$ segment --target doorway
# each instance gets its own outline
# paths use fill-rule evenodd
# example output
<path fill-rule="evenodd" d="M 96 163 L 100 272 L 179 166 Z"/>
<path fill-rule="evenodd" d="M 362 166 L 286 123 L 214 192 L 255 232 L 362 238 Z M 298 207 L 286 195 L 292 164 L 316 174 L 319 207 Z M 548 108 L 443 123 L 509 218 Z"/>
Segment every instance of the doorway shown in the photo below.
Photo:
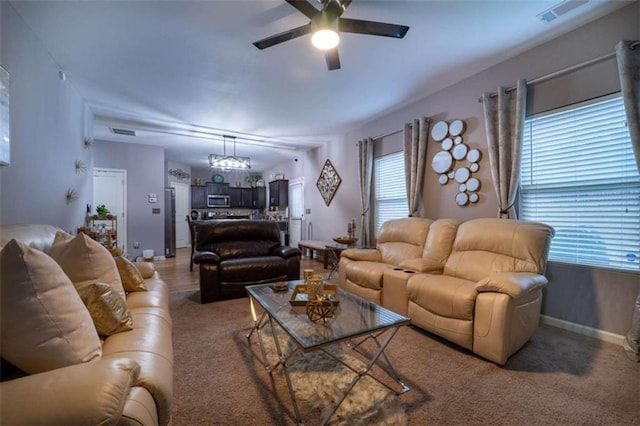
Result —
<path fill-rule="evenodd" d="M 190 187 L 188 184 L 176 182 L 170 182 L 170 186 L 175 189 L 175 218 L 176 248 L 186 247 L 190 246 L 190 234 L 186 217 L 189 213 L 189 197 Z"/>
<path fill-rule="evenodd" d="M 126 211 L 127 207 L 126 202 L 127 194 L 126 190 L 127 186 L 127 171 L 120 169 L 94 168 L 93 173 L 93 198 L 94 206 L 91 214 L 94 214 L 96 206 L 103 204 L 108 209 L 111 214 L 117 218 L 117 245 L 126 252 L 127 248 L 127 232 Z"/>
<path fill-rule="evenodd" d="M 304 177 L 301 177 L 290 180 L 289 185 L 289 211 L 290 215 L 289 222 L 289 237 L 290 241 L 289 245 L 292 247 L 297 247 L 299 242 L 302 238 L 302 231 L 304 216 Z"/>

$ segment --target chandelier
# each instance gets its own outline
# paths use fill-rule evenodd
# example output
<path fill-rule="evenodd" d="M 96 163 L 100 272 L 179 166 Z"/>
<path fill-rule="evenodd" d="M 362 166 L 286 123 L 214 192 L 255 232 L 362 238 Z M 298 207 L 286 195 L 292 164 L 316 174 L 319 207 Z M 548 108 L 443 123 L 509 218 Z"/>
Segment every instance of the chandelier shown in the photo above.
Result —
<path fill-rule="evenodd" d="M 250 169 L 250 158 L 238 156 L 236 154 L 236 138 L 231 136 L 223 135 L 223 155 L 215 154 L 210 154 L 208 157 L 210 165 L 210 168 L 233 169 Z M 233 139 L 233 156 L 229 155 L 226 155 L 226 144 L 227 138 Z"/>

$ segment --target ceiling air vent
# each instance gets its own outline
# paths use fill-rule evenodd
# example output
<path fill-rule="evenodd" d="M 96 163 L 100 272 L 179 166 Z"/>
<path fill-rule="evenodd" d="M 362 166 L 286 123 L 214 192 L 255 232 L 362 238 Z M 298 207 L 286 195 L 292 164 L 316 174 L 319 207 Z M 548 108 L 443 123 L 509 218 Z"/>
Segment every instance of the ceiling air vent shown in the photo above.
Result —
<path fill-rule="evenodd" d="M 115 134 L 121 135 L 132 136 L 136 136 L 136 135 L 135 131 L 126 129 L 112 128 L 110 128 L 111 132 Z"/>
<path fill-rule="evenodd" d="M 590 0 L 566 0 L 535 16 L 540 20 L 545 24 L 550 22 L 556 19 L 574 9 L 588 2 Z"/>

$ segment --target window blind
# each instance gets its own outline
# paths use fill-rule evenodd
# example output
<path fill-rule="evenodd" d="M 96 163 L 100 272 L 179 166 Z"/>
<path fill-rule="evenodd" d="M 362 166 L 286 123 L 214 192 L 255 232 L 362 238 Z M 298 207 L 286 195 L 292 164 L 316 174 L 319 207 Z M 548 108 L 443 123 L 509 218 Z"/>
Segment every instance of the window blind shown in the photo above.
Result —
<path fill-rule="evenodd" d="M 555 228 L 557 234 L 552 241 L 549 258 L 557 261 L 627 270 L 640 271 L 640 180 L 627 127 L 622 98 L 618 95 L 529 118 L 525 122 L 521 174 L 520 215 L 522 219 L 547 223 Z"/>
<path fill-rule="evenodd" d="M 403 151 L 376 158 L 374 164 L 375 186 L 375 235 L 377 236 L 382 225 L 385 221 L 405 217 L 409 214 L 408 209 L 405 178 L 404 171 L 404 160 Z"/>

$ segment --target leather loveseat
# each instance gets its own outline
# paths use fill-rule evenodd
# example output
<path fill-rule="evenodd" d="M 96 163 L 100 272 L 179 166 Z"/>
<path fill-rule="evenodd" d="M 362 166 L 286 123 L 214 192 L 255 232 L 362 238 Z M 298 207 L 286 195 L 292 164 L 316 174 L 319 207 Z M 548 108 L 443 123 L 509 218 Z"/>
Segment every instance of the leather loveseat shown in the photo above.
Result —
<path fill-rule="evenodd" d="M 49 306 L 59 305 L 66 310 L 67 322 L 86 316 L 93 330 L 91 339 L 96 343 L 90 360 L 52 369 L 42 368 L 42 372 L 26 373 L 5 361 L 9 351 L 6 339 L 12 338 L 10 329 L 22 322 L 30 322 L 25 327 L 39 340 L 46 325 L 35 326 L 36 318 L 19 312 L 17 321 L 2 323 L 3 380 L 0 384 L 0 423 L 10 425 L 101 424 L 150 425 L 165 425 L 170 423 L 173 388 L 173 366 L 172 323 L 169 311 L 168 287 L 159 277 L 151 262 L 132 263 L 145 283 L 137 291 L 126 294 L 125 301 L 132 320 L 132 328 L 106 337 L 98 335 L 87 309 L 76 293 L 66 293 L 66 297 L 52 297 L 56 291 L 66 289 L 57 282 L 48 292 Z M 13 239 L 22 244 L 23 256 L 54 263 L 51 275 L 63 275 L 71 291 L 75 292 L 74 286 L 49 255 L 52 245 L 59 229 L 49 225 L 1 225 L 0 230 L 0 247 L 4 247 L 2 251 L 2 297 L 16 296 L 12 288 L 29 286 L 33 283 L 11 280 L 17 275 L 8 270 L 14 266 L 22 268 L 25 264 L 19 260 L 10 260 L 9 252 L 19 246 Z M 65 335 L 46 341 L 35 341 L 39 347 L 58 345 Z M 40 317 L 51 323 L 59 320 L 50 313 Z M 46 364 L 52 361 L 48 351 L 40 357 Z M 2 310 L 10 311 L 8 303 L 5 299 Z M 74 342 L 76 349 L 87 342 Z M 13 305 L 23 303 L 14 298 Z M 3 311 L 3 319 L 9 314 Z M 78 326 L 87 326 L 86 321 Z"/>
<path fill-rule="evenodd" d="M 365 251 L 354 249 L 344 251 L 340 263 L 339 283 L 344 288 L 375 301 L 378 295 L 382 305 L 410 318 L 412 324 L 445 338 L 489 360 L 501 365 L 530 339 L 538 325 L 542 299 L 542 288 L 548 283 L 544 275 L 550 242 L 554 234 L 553 228 L 543 224 L 516 220 L 483 218 L 472 220 L 459 224 L 454 221 L 428 221 L 429 226 L 421 257 L 415 257 L 415 249 L 406 251 L 403 258 L 398 252 L 395 258 L 403 260 L 384 265 L 383 274 L 365 274 L 366 270 L 374 271 L 367 262 L 383 260 L 388 229 L 404 225 L 400 221 L 383 225 L 377 249 Z M 416 235 L 420 232 L 413 228 L 408 235 Z M 380 288 L 376 293 L 371 288 Z"/>
<path fill-rule="evenodd" d="M 299 279 L 300 261 L 301 254 L 300 249 L 281 245 L 279 225 L 275 221 L 261 220 L 222 220 L 196 224 L 195 229 L 196 249 L 193 257 L 194 263 L 199 265 L 199 278 L 201 302 L 205 303 L 247 296 L 245 286 L 250 285 Z"/>

